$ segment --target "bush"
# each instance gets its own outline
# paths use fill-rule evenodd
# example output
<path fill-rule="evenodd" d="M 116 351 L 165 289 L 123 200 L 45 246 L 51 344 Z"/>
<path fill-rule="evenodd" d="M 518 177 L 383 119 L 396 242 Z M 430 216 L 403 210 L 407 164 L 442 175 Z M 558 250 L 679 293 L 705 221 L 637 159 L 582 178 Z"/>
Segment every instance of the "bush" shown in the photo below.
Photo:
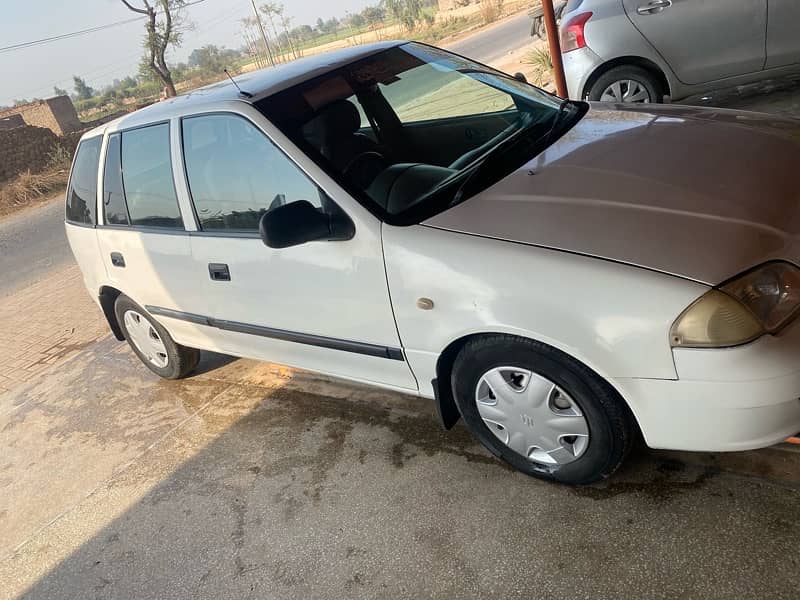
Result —
<path fill-rule="evenodd" d="M 496 21 L 502 14 L 503 4 L 504 0 L 481 0 L 479 12 L 482 22 L 486 24 Z"/>
<path fill-rule="evenodd" d="M 0 215 L 13 212 L 44 198 L 59 190 L 63 189 L 66 185 L 68 174 L 67 170 L 59 170 L 33 174 L 29 171 L 24 172 L 12 180 L 0 185 Z"/>
<path fill-rule="evenodd" d="M 48 155 L 48 168 L 54 170 L 62 170 L 70 168 L 72 159 L 72 153 L 61 144 L 57 144 Z"/>
<path fill-rule="evenodd" d="M 536 80 L 535 82 L 538 86 L 542 84 L 544 74 L 552 72 L 553 68 L 552 58 L 547 48 L 541 47 L 534 49 L 525 57 L 524 62 L 533 66 L 536 71 Z"/>

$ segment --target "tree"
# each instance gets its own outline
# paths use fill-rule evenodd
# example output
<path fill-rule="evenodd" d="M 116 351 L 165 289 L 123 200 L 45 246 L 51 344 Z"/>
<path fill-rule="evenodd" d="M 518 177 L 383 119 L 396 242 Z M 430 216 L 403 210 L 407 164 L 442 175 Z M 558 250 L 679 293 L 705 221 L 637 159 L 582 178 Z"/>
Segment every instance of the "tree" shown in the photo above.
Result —
<path fill-rule="evenodd" d="M 260 8 L 261 13 L 265 15 L 268 23 L 271 28 L 273 37 L 278 44 L 278 56 L 282 54 L 284 45 L 288 47 L 288 51 L 291 52 L 294 58 L 299 58 L 288 30 L 290 20 L 285 13 L 285 8 L 282 4 L 269 2 L 264 4 Z M 281 36 L 281 32 L 276 24 L 276 18 L 285 35 Z"/>
<path fill-rule="evenodd" d="M 221 74 L 226 67 L 229 67 L 233 60 L 238 57 L 238 53 L 232 50 L 218 47 L 214 45 L 207 45 L 192 51 L 188 58 L 188 66 L 199 70 L 204 75 Z"/>
<path fill-rule="evenodd" d="M 364 25 L 366 21 L 362 14 L 358 13 L 355 13 L 349 16 L 349 24 L 356 29 L 360 29 Z"/>
<path fill-rule="evenodd" d="M 57 86 L 54 86 L 53 90 L 54 96 L 59 96 L 68 95 L 68 92 L 64 89 L 61 88 Z"/>
<path fill-rule="evenodd" d="M 129 10 L 144 15 L 146 19 L 145 27 L 146 33 L 144 42 L 145 50 L 145 59 L 147 66 L 162 81 L 167 97 L 173 97 L 177 94 L 170 70 L 167 65 L 165 55 L 169 46 L 176 47 L 180 45 L 183 25 L 179 12 L 187 0 L 141 0 L 143 7 L 134 6 L 129 0 L 120 0 Z M 150 2 L 158 2 L 158 7 L 151 5 Z"/>
<path fill-rule="evenodd" d="M 367 24 L 372 31 L 375 32 L 377 37 L 380 37 L 378 33 L 378 24 L 384 20 L 385 16 L 385 9 L 378 5 L 376 6 L 368 6 L 364 8 L 361 14 Z"/>
<path fill-rule="evenodd" d="M 75 93 L 78 100 L 87 100 L 95 95 L 95 91 L 86 83 L 84 79 L 78 76 L 74 75 L 73 77 L 74 87 Z"/>
<path fill-rule="evenodd" d="M 408 30 L 413 30 L 416 24 L 422 17 L 422 0 L 382 0 L 382 4 L 388 12 Z"/>

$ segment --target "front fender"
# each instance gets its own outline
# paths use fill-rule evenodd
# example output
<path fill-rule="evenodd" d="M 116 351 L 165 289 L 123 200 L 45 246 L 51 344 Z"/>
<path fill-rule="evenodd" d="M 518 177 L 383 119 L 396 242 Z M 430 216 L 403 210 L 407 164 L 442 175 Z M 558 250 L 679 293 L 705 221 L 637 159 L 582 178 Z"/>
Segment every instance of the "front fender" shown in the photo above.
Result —
<path fill-rule="evenodd" d="M 601 259 L 417 225 L 405 228 L 384 226 L 384 251 L 392 305 L 407 359 L 419 382 L 422 395 L 434 397 L 431 381 L 437 377 L 436 364 L 441 354 L 456 340 L 483 333 L 505 333 L 530 338 L 547 344 L 575 358 L 607 380 L 628 377 L 671 379 L 677 378 L 667 332 L 676 317 L 709 287 L 684 279 Z M 417 299 L 424 297 L 434 301 L 431 311 L 417 308 Z"/>

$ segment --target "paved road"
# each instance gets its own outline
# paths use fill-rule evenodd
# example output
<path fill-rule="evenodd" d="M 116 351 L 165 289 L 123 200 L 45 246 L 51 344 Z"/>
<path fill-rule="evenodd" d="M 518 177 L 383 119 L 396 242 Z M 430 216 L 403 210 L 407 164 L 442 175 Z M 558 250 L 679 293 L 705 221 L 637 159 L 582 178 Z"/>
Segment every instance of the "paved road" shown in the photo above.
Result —
<path fill-rule="evenodd" d="M 73 260 L 67 244 L 63 223 L 63 205 L 59 194 L 58 198 L 42 206 L 0 221 L 0 297 L 21 285 L 43 277 L 53 268 L 65 265 Z"/>
<path fill-rule="evenodd" d="M 526 11 L 484 31 L 477 33 L 457 42 L 446 46 L 449 50 L 485 63 L 490 63 L 496 61 L 512 51 L 517 49 L 531 41 L 530 34 L 531 21 Z"/>

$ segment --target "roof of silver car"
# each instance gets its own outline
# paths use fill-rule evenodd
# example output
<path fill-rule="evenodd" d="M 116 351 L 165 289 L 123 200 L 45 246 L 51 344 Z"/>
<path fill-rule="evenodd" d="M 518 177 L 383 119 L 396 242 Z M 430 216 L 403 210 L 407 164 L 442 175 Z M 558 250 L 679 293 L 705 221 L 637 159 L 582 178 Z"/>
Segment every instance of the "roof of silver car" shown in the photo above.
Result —
<path fill-rule="evenodd" d="M 227 79 L 192 91 L 183 95 L 151 105 L 87 132 L 83 137 L 89 137 L 98 134 L 113 125 L 117 128 L 126 128 L 161 121 L 194 110 L 200 106 L 223 101 L 240 100 L 252 103 L 271 95 L 360 59 L 404 43 L 403 41 L 386 41 L 341 49 L 295 60 L 288 63 L 243 74 L 234 78 L 236 82 L 242 90 L 253 95 L 249 98 L 240 94 L 236 87 Z"/>

